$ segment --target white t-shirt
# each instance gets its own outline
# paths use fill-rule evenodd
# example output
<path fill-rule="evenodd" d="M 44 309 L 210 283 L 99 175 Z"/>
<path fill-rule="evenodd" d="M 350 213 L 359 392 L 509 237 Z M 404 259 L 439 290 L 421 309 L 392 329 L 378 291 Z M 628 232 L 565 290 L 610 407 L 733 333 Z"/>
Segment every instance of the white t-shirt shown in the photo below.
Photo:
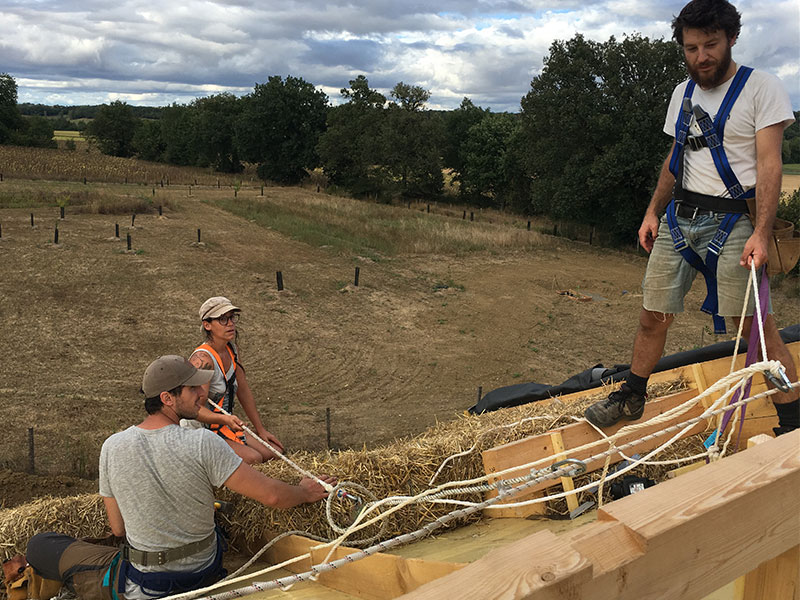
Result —
<path fill-rule="evenodd" d="M 732 108 L 724 129 L 723 144 L 729 162 L 742 187 L 747 190 L 756 185 L 756 158 L 755 133 L 768 126 L 783 122 L 786 127 L 794 121 L 790 99 L 780 80 L 771 74 L 754 69 Z M 687 144 L 684 161 L 683 189 L 714 196 L 731 197 L 719 176 L 709 149 L 705 148 L 696 151 L 689 149 Z M 691 99 L 693 105 L 699 105 L 714 119 L 734 77 L 719 86 L 706 91 L 696 85 Z M 673 92 L 663 130 L 670 136 L 675 137 L 675 126 L 688 80 L 677 86 Z M 700 130 L 693 115 L 689 135 L 700 135 Z"/>

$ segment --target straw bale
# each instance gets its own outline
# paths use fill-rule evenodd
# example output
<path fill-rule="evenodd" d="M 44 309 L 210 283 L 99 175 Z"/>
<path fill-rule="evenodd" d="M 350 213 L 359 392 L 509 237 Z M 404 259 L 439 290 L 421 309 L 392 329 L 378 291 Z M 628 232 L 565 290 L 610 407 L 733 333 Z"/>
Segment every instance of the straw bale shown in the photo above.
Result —
<path fill-rule="evenodd" d="M 439 423 L 417 436 L 398 440 L 391 444 L 371 449 L 315 452 L 298 452 L 291 455 L 292 460 L 311 473 L 330 473 L 342 481 L 354 482 L 366 488 L 378 499 L 394 495 L 413 495 L 428 489 L 430 479 L 445 459 L 477 445 L 473 451 L 448 462 L 433 484 L 471 479 L 483 475 L 482 450 L 569 424 L 582 415 L 584 407 L 609 393 L 607 388 L 574 402 L 531 403 L 478 416 L 466 414 L 449 423 Z M 83 495 L 69 498 L 42 498 L 23 506 L 0 511 L 0 554 L 4 558 L 23 550 L 29 538 L 37 532 L 53 530 L 76 536 L 101 537 L 107 529 L 101 498 L 97 495 Z M 305 505 L 289 510 L 272 509 L 223 489 L 217 497 L 232 503 L 232 513 L 224 517 L 226 527 L 240 549 L 254 549 L 259 542 L 275 534 L 290 530 L 298 530 L 324 537 L 335 537 L 327 522 L 324 504 Z M 452 505 L 413 504 L 387 517 L 379 535 L 385 538 L 412 531 L 453 509 Z M 283 462 L 278 460 L 256 467 L 269 476 L 291 482 L 299 481 L 298 473 Z M 697 453 L 700 443 L 697 436 L 672 446 L 669 457 Z M 352 517 L 347 501 L 334 501 L 335 517 L 340 526 L 347 527 Z M 686 386 L 682 381 L 649 388 L 651 398 L 669 394 Z M 662 479 L 668 468 L 646 467 L 636 471 L 656 480 Z M 555 517 L 566 512 L 565 500 L 549 502 L 548 509 Z M 354 534 L 356 539 L 379 532 L 376 527 Z M 481 501 L 481 494 L 459 496 L 460 500 Z M 590 474 L 576 479 L 576 486 L 589 481 Z M 480 515 L 474 515 L 469 521 L 479 520 Z M 583 493 L 581 501 L 590 495 Z"/>

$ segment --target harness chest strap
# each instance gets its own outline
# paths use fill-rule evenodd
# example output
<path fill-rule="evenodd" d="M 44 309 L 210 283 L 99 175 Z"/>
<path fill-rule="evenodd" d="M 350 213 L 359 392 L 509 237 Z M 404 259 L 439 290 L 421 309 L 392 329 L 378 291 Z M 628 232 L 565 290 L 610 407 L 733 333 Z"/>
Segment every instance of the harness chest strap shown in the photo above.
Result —
<path fill-rule="evenodd" d="M 753 70 L 748 67 L 740 67 L 735 76 L 720 106 L 716 119 L 712 121 L 708 113 L 698 106 L 692 107 L 691 99 L 695 86 L 694 81 L 690 80 L 685 89 L 681 111 L 676 122 L 675 146 L 670 161 L 670 170 L 676 178 L 675 191 L 667 209 L 667 219 L 674 247 L 690 265 L 703 274 L 708 292 L 700 310 L 713 316 L 715 333 L 726 333 L 724 318 L 718 315 L 718 303 L 716 273 L 719 255 L 732 229 L 744 211 L 739 212 L 745 199 L 754 197 L 754 189 L 744 191 L 730 165 L 722 143 L 725 125 L 731 109 Z M 690 247 L 677 222 L 676 211 L 676 197 L 683 197 L 683 165 L 686 140 L 693 112 L 720 177 L 731 197 L 733 206 L 726 214 L 708 248 L 705 261 Z M 702 197 L 701 193 L 692 195 L 696 197 Z"/>

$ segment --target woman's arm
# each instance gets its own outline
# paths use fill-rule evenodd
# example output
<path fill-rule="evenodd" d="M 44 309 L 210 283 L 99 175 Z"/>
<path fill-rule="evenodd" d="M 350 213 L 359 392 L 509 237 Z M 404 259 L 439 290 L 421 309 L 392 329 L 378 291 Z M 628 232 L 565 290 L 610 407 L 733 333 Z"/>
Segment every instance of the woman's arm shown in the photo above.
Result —
<path fill-rule="evenodd" d="M 236 367 L 237 393 L 237 397 L 241 404 L 257 435 L 274 446 L 283 453 L 283 445 L 273 434 L 266 430 L 261 420 L 255 404 L 254 396 L 250 387 L 244 370 L 238 363 Z"/>

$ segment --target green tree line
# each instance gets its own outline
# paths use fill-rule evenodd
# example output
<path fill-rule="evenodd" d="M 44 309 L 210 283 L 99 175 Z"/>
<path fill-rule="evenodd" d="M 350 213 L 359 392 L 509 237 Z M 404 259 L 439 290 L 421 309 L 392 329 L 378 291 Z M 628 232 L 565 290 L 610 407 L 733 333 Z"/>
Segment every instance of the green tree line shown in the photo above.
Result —
<path fill-rule="evenodd" d="M 686 77 L 680 48 L 672 42 L 633 35 L 598 43 L 579 36 L 552 43 L 541 70 L 522 99 L 520 113 L 494 113 L 464 98 L 457 110 L 429 111 L 430 90 L 398 81 L 388 98 L 370 87 L 367 78 L 361 74 L 340 90 L 341 102 L 332 107 L 328 97 L 303 78 L 273 76 L 243 97 L 223 93 L 161 108 L 135 107 L 119 101 L 96 107 L 50 107 L 24 104 L 25 118 L 16 107 L 16 87 L 9 75 L 0 76 L 0 143 L 21 143 L 21 121 L 73 122 L 77 118 L 89 118 L 83 133 L 106 154 L 209 168 L 232 174 L 241 171 L 245 162 L 255 164 L 260 178 L 295 185 L 320 166 L 334 187 L 353 196 L 383 200 L 402 198 L 439 199 L 447 176 L 457 188 L 460 202 L 478 207 L 493 207 L 583 224 L 606 232 L 619 241 L 629 241 L 640 222 L 671 140 L 662 130 L 667 103 L 673 87 Z M 783 152 L 785 162 L 800 163 L 800 124 L 786 130 Z"/>

